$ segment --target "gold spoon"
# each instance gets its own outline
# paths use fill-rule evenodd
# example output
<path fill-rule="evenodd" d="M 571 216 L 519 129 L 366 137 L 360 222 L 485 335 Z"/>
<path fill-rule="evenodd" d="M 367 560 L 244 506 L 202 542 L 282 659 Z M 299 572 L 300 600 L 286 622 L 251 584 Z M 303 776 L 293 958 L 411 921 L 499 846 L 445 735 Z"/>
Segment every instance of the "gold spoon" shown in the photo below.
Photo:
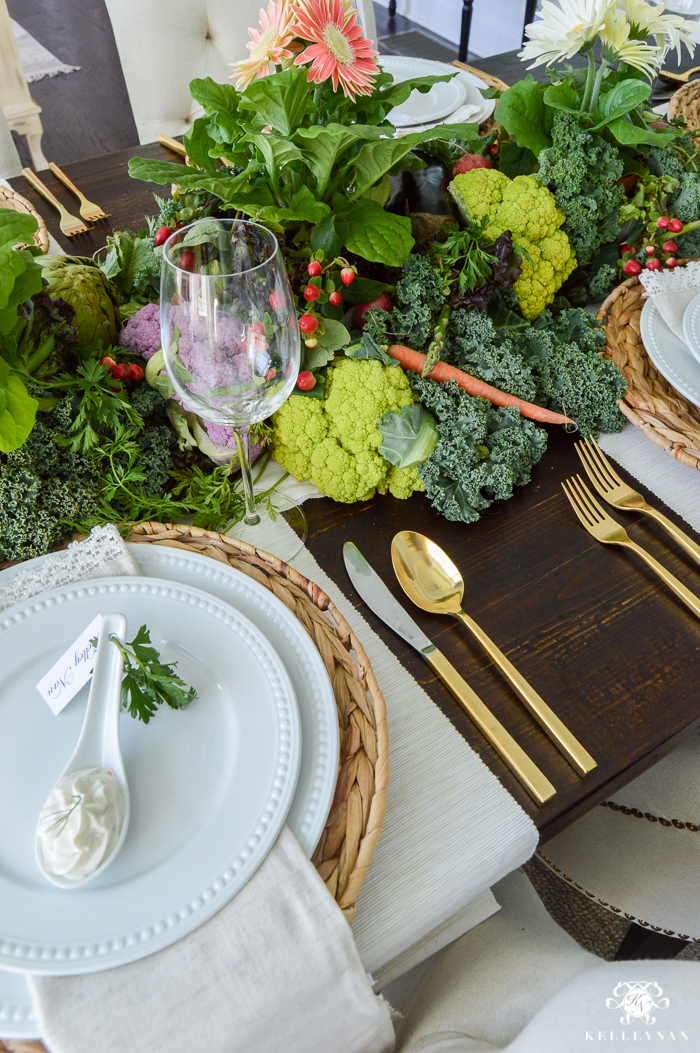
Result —
<path fill-rule="evenodd" d="M 431 613 L 453 615 L 469 629 L 530 712 L 580 775 L 587 775 L 597 764 L 579 742 L 472 618 L 462 608 L 464 581 L 458 569 L 441 548 L 422 534 L 412 531 L 401 531 L 392 540 L 392 562 L 399 582 L 407 595 L 417 606 Z"/>
<path fill-rule="evenodd" d="M 689 69 L 682 73 L 665 70 L 660 70 L 658 75 L 660 79 L 671 84 L 683 85 L 687 83 L 692 75 L 700 72 L 700 66 Z"/>

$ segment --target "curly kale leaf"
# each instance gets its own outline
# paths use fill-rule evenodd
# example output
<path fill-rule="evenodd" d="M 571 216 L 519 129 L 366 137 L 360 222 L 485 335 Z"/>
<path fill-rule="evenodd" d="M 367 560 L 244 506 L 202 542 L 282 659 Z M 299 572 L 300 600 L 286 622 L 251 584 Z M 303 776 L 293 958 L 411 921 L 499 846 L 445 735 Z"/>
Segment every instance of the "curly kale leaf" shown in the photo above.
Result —
<path fill-rule="evenodd" d="M 700 218 L 700 177 L 694 173 L 684 173 L 681 177 L 680 186 L 673 196 L 669 199 L 668 206 L 669 212 L 685 224 Z"/>
<path fill-rule="evenodd" d="M 679 256 L 694 259 L 700 257 L 700 229 L 696 229 L 675 239 L 677 243 Z"/>
<path fill-rule="evenodd" d="M 615 184 L 623 174 L 623 163 L 617 148 L 581 128 L 575 114 L 559 111 L 555 114 L 552 130 L 553 145 L 539 154 L 540 169 L 536 178 L 553 189 L 557 206 L 562 209 L 567 218 L 563 229 L 567 233 L 576 253 L 579 265 L 586 265 L 593 259 L 600 247 L 616 238 L 619 230 L 619 210 L 624 194 L 622 188 Z"/>
<path fill-rule="evenodd" d="M 445 299 L 444 281 L 436 272 L 427 256 L 410 254 L 402 270 L 402 276 L 396 286 L 396 305 L 391 313 L 376 309 L 368 312 L 365 330 L 378 345 L 390 343 L 403 343 L 419 351 L 430 341 L 441 308 Z"/>
<path fill-rule="evenodd" d="M 488 383 L 530 402 L 536 399 L 537 391 L 531 370 L 510 340 L 500 338 L 489 317 L 476 310 L 467 311 L 459 309 L 452 312 L 446 335 L 444 357 L 450 363 Z"/>
<path fill-rule="evenodd" d="M 606 263 L 598 269 L 591 279 L 589 287 L 589 298 L 591 302 L 596 302 L 605 298 L 613 288 L 618 284 L 620 280 L 618 268 L 615 264 Z"/>
<path fill-rule="evenodd" d="M 444 385 L 410 372 L 409 379 L 422 404 L 437 417 L 440 437 L 434 451 L 418 469 L 432 505 L 450 520 L 471 523 L 478 520 L 481 512 L 495 501 L 512 497 L 514 486 L 527 484 L 532 468 L 540 459 L 546 448 L 546 432 L 522 416 L 515 407 L 494 407 L 486 400 L 469 395 L 452 380 Z"/>

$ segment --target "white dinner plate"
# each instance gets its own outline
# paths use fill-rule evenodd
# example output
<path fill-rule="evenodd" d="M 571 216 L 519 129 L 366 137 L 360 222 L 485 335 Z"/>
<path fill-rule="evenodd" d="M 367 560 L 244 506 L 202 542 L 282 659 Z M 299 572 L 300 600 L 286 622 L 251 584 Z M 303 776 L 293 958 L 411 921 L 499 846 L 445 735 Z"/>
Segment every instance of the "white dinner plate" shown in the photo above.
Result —
<path fill-rule="evenodd" d="M 683 330 L 685 342 L 694 358 L 700 362 L 700 293 L 693 298 L 684 312 L 683 321 Z"/>
<path fill-rule="evenodd" d="M 414 90 L 407 100 L 388 114 L 388 120 L 397 127 L 431 123 L 448 118 L 458 108 L 467 103 L 480 108 L 468 121 L 479 124 L 490 115 L 495 107 L 495 101 L 484 99 L 480 91 L 487 86 L 479 78 L 467 71 L 461 71 L 446 63 L 410 57 L 381 55 L 378 60 L 382 68 L 393 76 L 396 83 L 418 77 L 457 74 L 449 81 L 436 84 L 426 94 Z"/>
<path fill-rule="evenodd" d="M 0 963 L 5 969 L 55 975 L 90 972 L 125 964 L 168 946 L 205 922 L 239 891 L 264 859 L 283 825 L 295 790 L 300 757 L 300 724 L 293 687 L 280 658 L 263 634 L 233 607 L 199 589 L 153 578 L 120 577 L 75 583 L 25 601 L 0 615 Z M 34 857 L 33 842 L 37 816 L 81 729 L 88 692 L 87 684 L 56 718 L 36 690 L 36 683 L 97 614 L 116 610 L 127 615 L 129 636 L 145 622 L 164 661 L 177 661 L 181 677 L 196 688 L 199 697 L 180 713 L 163 707 L 147 726 L 123 714 L 119 727 L 132 804 L 130 827 L 121 854 L 102 876 L 82 889 L 57 890 L 42 876 Z"/>
<path fill-rule="evenodd" d="M 651 360 L 661 374 L 677 391 L 695 405 L 700 407 L 700 362 L 691 353 L 690 349 L 672 331 L 665 322 L 651 299 L 647 299 L 642 309 L 640 320 L 640 332 L 644 346 Z"/>

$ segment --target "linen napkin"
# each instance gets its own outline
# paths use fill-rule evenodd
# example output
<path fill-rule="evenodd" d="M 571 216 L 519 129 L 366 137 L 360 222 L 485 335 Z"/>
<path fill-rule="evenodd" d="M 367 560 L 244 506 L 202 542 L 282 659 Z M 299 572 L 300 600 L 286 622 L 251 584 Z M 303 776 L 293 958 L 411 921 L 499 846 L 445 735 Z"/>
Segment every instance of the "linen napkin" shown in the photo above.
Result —
<path fill-rule="evenodd" d="M 188 1053 L 197 1048 L 213 1053 L 389 1053 L 395 1043 L 388 1004 L 373 993 L 346 920 L 288 827 L 284 827 L 272 850 L 248 884 L 208 922 L 170 947 L 129 965 L 92 974 L 66 977 L 29 977 L 29 984 L 42 1037 L 52 1053 L 150 1053 L 167 1049 L 169 1053 Z M 0 609 L 56 586 L 88 578 L 141 573 L 113 525 L 94 529 L 89 538 L 26 569 L 0 587 Z"/>
<path fill-rule="evenodd" d="M 700 261 L 691 261 L 684 267 L 671 270 L 656 271 L 642 270 L 639 279 L 645 290 L 646 297 L 650 297 L 666 323 L 672 331 L 681 341 L 685 342 L 683 331 L 683 316 L 692 299 L 700 292 Z"/>

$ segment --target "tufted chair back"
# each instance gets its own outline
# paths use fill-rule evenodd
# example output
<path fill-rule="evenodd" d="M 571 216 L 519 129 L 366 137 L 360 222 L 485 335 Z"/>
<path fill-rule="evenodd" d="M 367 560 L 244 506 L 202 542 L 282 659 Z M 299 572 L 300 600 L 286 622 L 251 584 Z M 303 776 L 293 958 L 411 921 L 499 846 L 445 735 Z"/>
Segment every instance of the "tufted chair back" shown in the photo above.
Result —
<path fill-rule="evenodd" d="M 202 110 L 191 98 L 188 85 L 191 80 L 208 76 L 219 82 L 227 81 L 231 74 L 230 64 L 247 56 L 248 27 L 258 25 L 261 0 L 105 0 L 108 9 L 141 144 L 153 142 L 159 133 L 175 136 L 186 132 Z M 375 40 L 376 32 L 371 0 L 358 0 L 366 35 Z"/>

